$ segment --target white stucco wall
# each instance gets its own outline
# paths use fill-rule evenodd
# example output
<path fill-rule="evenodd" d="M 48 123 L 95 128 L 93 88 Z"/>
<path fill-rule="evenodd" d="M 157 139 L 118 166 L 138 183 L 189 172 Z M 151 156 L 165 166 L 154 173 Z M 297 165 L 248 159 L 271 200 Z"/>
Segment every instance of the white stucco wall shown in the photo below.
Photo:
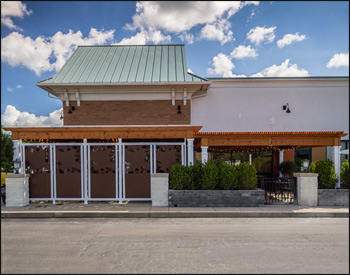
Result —
<path fill-rule="evenodd" d="M 225 79 L 219 80 L 213 79 L 206 96 L 192 99 L 192 111 L 191 124 L 204 126 L 200 132 L 210 132 L 214 131 L 223 132 L 268 131 L 343 131 L 349 134 L 349 78 L 299 78 L 297 79 Z M 292 113 L 287 113 L 281 107 L 288 103 Z M 348 136 L 341 139 L 349 140 Z"/>

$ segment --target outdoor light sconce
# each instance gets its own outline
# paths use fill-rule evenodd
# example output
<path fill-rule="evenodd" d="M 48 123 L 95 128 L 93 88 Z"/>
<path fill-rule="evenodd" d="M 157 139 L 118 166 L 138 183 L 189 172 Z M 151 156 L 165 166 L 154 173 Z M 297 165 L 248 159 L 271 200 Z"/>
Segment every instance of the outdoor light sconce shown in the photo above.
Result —
<path fill-rule="evenodd" d="M 177 114 L 182 114 L 181 109 L 181 105 L 178 105 L 177 108 L 178 109 Z"/>
<path fill-rule="evenodd" d="M 21 162 L 19 158 L 15 159 L 13 163 L 14 165 L 15 170 L 16 170 L 15 174 L 19 174 L 19 169 L 21 165 Z"/>
<path fill-rule="evenodd" d="M 290 109 L 289 108 L 289 104 L 288 103 L 285 105 L 283 105 L 283 110 L 286 110 L 286 113 L 291 113 Z"/>
<path fill-rule="evenodd" d="M 68 112 L 68 114 L 72 114 L 72 111 L 75 111 L 75 106 L 71 106 Z"/>

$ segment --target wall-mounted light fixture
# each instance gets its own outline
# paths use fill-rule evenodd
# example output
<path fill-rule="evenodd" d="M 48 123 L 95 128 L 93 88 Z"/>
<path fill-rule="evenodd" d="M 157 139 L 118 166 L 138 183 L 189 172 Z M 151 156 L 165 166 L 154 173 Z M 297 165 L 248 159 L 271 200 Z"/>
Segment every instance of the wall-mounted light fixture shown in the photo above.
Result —
<path fill-rule="evenodd" d="M 181 109 L 181 105 L 178 105 L 177 108 L 178 109 L 177 114 L 182 114 Z"/>
<path fill-rule="evenodd" d="M 289 108 L 289 104 L 288 103 L 285 105 L 283 105 L 283 110 L 286 110 L 286 113 L 291 113 L 290 109 Z"/>
<path fill-rule="evenodd" d="M 72 114 L 72 111 L 75 111 L 75 106 L 71 106 L 68 112 L 68 114 Z"/>

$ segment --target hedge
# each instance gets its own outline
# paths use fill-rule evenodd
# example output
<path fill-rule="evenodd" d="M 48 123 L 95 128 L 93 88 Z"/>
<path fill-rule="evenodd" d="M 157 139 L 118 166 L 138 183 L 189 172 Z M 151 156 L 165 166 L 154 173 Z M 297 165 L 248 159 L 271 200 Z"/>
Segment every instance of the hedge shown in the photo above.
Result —
<path fill-rule="evenodd" d="M 203 164 L 197 160 L 193 166 L 184 166 L 176 164 L 171 166 L 169 177 L 169 188 L 176 190 L 251 190 L 257 188 L 257 172 L 255 167 L 246 162 L 243 162 L 237 166 L 232 166 L 222 161 L 214 160 L 210 160 Z"/>

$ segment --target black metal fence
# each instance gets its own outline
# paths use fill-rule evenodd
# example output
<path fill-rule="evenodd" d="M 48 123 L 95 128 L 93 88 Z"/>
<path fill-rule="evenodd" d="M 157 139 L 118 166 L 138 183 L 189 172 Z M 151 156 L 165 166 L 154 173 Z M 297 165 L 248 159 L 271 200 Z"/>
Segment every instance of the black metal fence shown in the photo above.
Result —
<path fill-rule="evenodd" d="M 280 203 L 281 204 L 292 204 L 297 203 L 297 189 L 296 178 L 289 178 L 265 177 L 262 176 L 258 177 L 259 181 L 259 188 L 265 190 L 265 203 L 269 204 L 273 203 L 276 204 Z"/>

